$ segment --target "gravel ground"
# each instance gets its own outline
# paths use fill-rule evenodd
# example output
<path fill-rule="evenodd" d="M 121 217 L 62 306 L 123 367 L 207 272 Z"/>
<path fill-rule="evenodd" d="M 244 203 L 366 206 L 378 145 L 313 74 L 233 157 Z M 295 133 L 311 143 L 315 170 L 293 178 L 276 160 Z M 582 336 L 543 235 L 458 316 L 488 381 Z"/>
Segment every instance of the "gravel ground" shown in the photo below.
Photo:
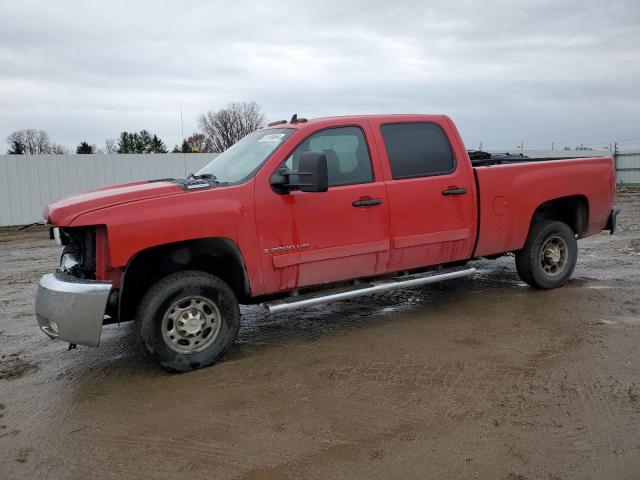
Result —
<path fill-rule="evenodd" d="M 69 352 L 65 343 L 50 341 L 36 328 L 33 307 L 36 280 L 56 267 L 58 252 L 43 228 L 0 228 L 0 479 L 78 478 L 248 479 L 377 478 L 587 479 L 640 479 L 640 281 L 640 193 L 622 193 L 618 234 L 602 234 L 580 241 L 580 259 L 572 280 L 562 289 L 541 292 L 530 289 L 517 278 L 512 257 L 473 263 L 481 271 L 473 278 L 269 317 L 257 307 L 243 308 L 243 322 L 238 341 L 225 360 L 214 367 L 182 375 L 167 374 L 146 361 L 133 346 L 131 324 L 105 326 L 100 348 L 81 347 Z"/>

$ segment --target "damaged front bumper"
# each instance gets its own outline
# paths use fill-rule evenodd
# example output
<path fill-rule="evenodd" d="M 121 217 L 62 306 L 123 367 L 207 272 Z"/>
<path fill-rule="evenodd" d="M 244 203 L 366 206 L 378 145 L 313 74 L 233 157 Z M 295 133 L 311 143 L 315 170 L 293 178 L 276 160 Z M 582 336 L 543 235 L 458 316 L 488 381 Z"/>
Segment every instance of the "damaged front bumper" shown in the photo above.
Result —
<path fill-rule="evenodd" d="M 40 279 L 37 290 L 35 306 L 37 321 L 42 331 L 51 338 L 63 340 L 75 344 L 98 346 L 100 339 L 105 311 L 111 288 L 111 282 L 79 279 L 75 277 L 57 272 L 52 274 L 46 274 Z"/>

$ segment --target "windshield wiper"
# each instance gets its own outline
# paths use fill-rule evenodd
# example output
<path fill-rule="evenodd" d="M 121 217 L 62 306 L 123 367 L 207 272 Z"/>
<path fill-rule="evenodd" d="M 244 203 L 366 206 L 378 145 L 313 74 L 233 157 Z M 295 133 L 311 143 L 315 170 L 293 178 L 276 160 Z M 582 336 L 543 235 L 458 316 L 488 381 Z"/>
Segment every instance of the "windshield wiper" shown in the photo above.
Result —
<path fill-rule="evenodd" d="M 220 185 L 226 185 L 230 182 L 224 181 L 219 181 L 216 176 L 210 173 L 207 173 L 198 175 L 191 173 L 187 178 L 187 180 L 191 179 L 198 180 L 206 180 L 213 184 Z"/>
<path fill-rule="evenodd" d="M 217 179 L 215 175 L 208 173 L 197 175 L 193 173 L 191 173 L 188 177 L 188 179 L 204 179 L 212 181 L 213 182 L 220 183 L 222 182 L 217 182 Z"/>

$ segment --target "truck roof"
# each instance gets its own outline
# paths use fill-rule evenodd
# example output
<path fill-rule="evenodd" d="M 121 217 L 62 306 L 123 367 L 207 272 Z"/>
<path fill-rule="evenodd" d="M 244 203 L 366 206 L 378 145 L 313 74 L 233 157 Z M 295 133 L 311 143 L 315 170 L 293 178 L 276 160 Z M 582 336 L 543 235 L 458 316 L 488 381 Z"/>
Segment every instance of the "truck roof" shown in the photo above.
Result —
<path fill-rule="evenodd" d="M 385 121 L 420 122 L 435 122 L 450 121 L 448 116 L 441 114 L 417 114 L 399 113 L 397 114 L 370 114 L 320 117 L 311 119 L 299 118 L 295 121 L 292 117 L 293 122 L 284 120 L 270 123 L 265 129 L 278 128 L 290 128 L 299 129 L 311 124 L 315 126 L 319 124 L 325 124 L 328 126 L 338 123 L 344 124 L 350 120 L 356 121 L 369 120 Z"/>

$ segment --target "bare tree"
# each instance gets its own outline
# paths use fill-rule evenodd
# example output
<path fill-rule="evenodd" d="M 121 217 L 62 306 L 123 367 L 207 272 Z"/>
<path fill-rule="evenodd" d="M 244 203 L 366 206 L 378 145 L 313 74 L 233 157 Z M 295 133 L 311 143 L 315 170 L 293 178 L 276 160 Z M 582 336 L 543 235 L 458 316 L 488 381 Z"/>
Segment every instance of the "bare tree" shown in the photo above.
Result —
<path fill-rule="evenodd" d="M 35 154 L 63 154 L 68 152 L 64 146 L 50 142 L 48 134 L 43 130 L 27 129 L 23 129 L 11 133 L 7 138 L 7 142 L 10 146 L 8 153 Z"/>
<path fill-rule="evenodd" d="M 50 145 L 48 153 L 53 154 L 58 154 L 60 155 L 69 153 L 67 148 L 62 145 L 54 143 Z"/>
<path fill-rule="evenodd" d="M 25 154 L 40 154 L 49 153 L 50 149 L 50 143 L 48 135 L 45 131 L 32 129 L 23 129 L 11 133 L 7 138 L 7 143 L 12 146 L 14 151 L 18 150 Z"/>
<path fill-rule="evenodd" d="M 222 152 L 231 146 L 246 135 L 265 125 L 266 119 L 261 108 L 255 101 L 250 102 L 233 102 L 221 109 L 216 111 L 210 110 L 205 114 L 199 115 L 198 122 L 199 127 L 206 137 L 210 144 L 212 151 L 217 152 Z"/>
<path fill-rule="evenodd" d="M 117 148 L 115 139 L 111 138 L 105 140 L 104 153 L 111 154 L 117 153 Z"/>

